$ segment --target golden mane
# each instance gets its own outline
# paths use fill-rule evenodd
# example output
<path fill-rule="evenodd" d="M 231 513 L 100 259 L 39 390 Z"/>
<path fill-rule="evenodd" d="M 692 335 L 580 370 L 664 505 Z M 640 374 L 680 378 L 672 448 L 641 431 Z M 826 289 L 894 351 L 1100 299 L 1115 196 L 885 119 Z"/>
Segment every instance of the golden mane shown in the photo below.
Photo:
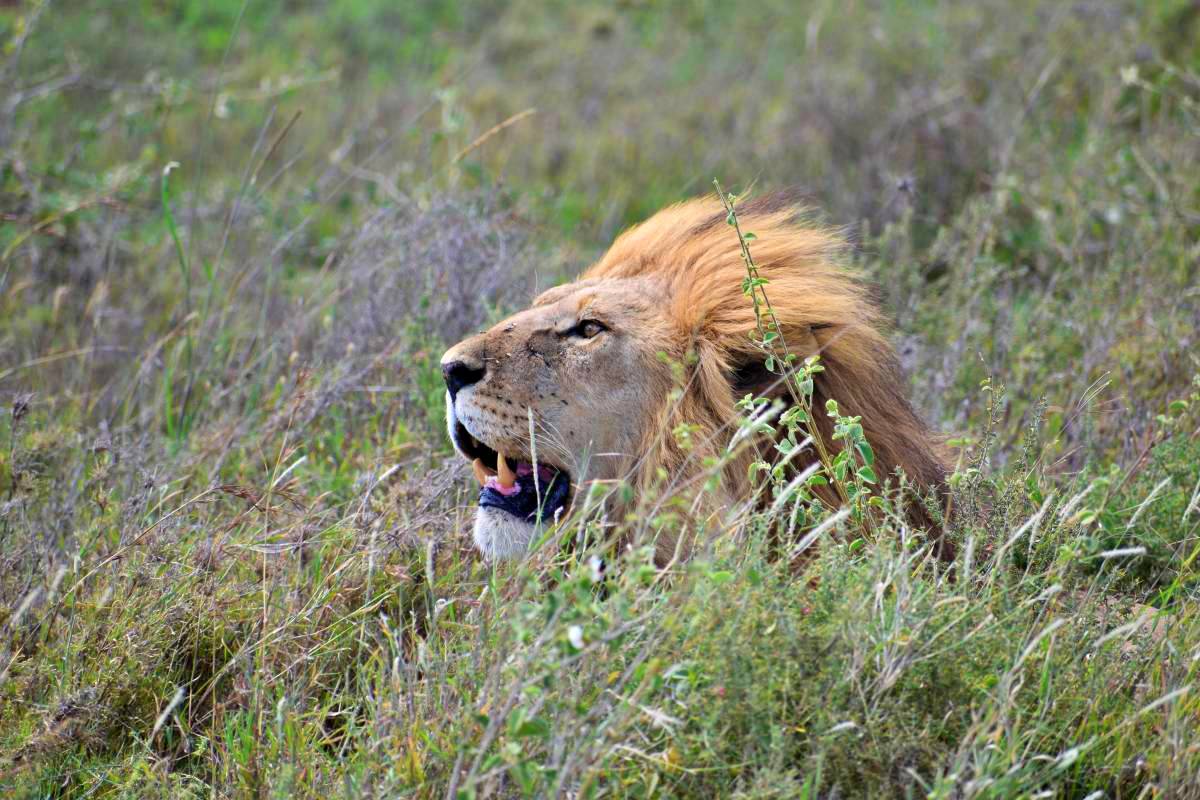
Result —
<path fill-rule="evenodd" d="M 939 441 L 910 406 L 896 355 L 884 334 L 885 319 L 862 276 L 840 263 L 846 242 L 834 231 L 805 221 L 805 211 L 787 194 L 774 194 L 738 206 L 737 213 L 741 229 L 756 236 L 749 246 L 759 274 L 769 281 L 766 290 L 787 348 L 800 358 L 819 353 L 825 368 L 814 384 L 814 417 L 823 440 L 831 445 L 832 422 L 824 415 L 825 400 L 834 397 L 845 415 L 861 415 L 864 431 L 874 450 L 879 478 L 891 477 L 899 468 L 921 492 L 944 497 L 946 462 Z M 725 448 L 737 422 L 736 401 L 749 391 L 785 398 L 777 377 L 764 370 L 764 354 L 749 337 L 756 323 L 753 305 L 742 289 L 746 271 L 736 234 L 726 222 L 726 213 L 718 198 L 690 200 L 667 208 L 619 236 L 601 260 L 585 272 L 581 279 L 653 278 L 664 285 L 663 309 L 679 335 L 676 341 L 661 343 L 663 351 L 680 360 L 690 351 L 696 356 L 685 392 L 646 430 L 644 468 L 635 481 L 644 488 L 660 467 L 680 478 Z M 749 453 L 727 467 L 724 480 L 734 497 L 746 497 Z M 690 449 L 682 447 L 671 434 L 681 422 L 697 427 Z M 935 527 L 922 503 L 909 502 L 911 520 L 924 528 Z"/>

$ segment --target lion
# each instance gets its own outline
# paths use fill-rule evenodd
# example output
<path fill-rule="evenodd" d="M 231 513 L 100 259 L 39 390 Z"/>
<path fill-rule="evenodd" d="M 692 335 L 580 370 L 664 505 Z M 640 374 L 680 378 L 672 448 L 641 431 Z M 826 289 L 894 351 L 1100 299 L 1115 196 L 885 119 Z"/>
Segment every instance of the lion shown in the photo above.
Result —
<path fill-rule="evenodd" d="M 531 307 L 450 348 L 440 361 L 447 390 L 447 424 L 455 450 L 470 463 L 481 486 L 472 538 L 487 561 L 521 556 L 543 527 L 565 517 L 586 485 L 623 481 L 637 493 L 662 488 L 662 475 L 669 475 L 675 487 L 697 484 L 708 464 L 723 463 L 718 489 L 701 489 L 710 521 L 754 495 L 748 468 L 764 447 L 729 450 L 739 419 L 738 400 L 749 394 L 789 401 L 779 375 L 765 369 L 763 349 L 749 335 L 757 327 L 754 306 L 742 290 L 747 267 L 721 200 L 712 196 L 669 206 L 619 236 L 604 256 L 577 280 L 541 293 Z M 945 503 L 947 463 L 940 441 L 910 406 L 896 355 L 884 334 L 884 318 L 863 277 L 840 263 L 846 242 L 833 230 L 807 221 L 808 213 L 785 192 L 757 198 L 736 208 L 741 229 L 755 233 L 750 248 L 789 352 L 802 358 L 818 354 L 825 371 L 816 374 L 812 399 L 819 436 L 829 443 L 833 424 L 823 413 L 827 398 L 836 399 L 843 414 L 859 416 L 880 477 L 903 473 L 906 485 L 924 496 L 908 505 L 912 523 L 936 534 L 929 498 Z M 678 532 L 661 531 L 655 548 L 660 562 L 678 554 Z M 788 466 L 799 471 L 818 458 L 810 446 Z M 674 433 L 686 424 L 686 443 Z"/>

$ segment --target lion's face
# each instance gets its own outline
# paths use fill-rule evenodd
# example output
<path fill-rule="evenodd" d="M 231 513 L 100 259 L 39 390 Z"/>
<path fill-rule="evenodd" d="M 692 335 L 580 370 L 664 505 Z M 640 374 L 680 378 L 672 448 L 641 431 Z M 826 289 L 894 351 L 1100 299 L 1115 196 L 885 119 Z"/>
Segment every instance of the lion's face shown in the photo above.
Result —
<path fill-rule="evenodd" d="M 670 387 L 670 371 L 657 356 L 671 340 L 670 326 L 661 310 L 662 288 L 654 278 L 586 280 L 553 289 L 536 299 L 534 306 L 451 348 L 440 360 L 447 386 L 447 422 L 456 451 L 471 462 L 481 487 L 473 538 L 487 558 L 504 558 L 524 554 L 540 525 L 566 513 L 580 487 L 591 481 L 620 479 L 629 473 L 638 459 L 646 422 L 654 418 Z"/>
<path fill-rule="evenodd" d="M 740 437 L 739 399 L 750 393 L 786 404 L 794 400 L 751 332 L 761 329 L 760 304 L 746 297 L 748 272 L 743 245 L 727 226 L 728 212 L 720 200 L 707 197 L 669 207 L 622 234 L 580 280 L 546 292 L 530 308 L 451 348 L 441 360 L 448 391 L 448 425 L 456 450 L 472 463 L 481 487 L 474 536 L 479 549 L 490 559 L 524 554 L 540 526 L 564 514 L 587 482 L 628 480 L 641 502 L 649 492 L 680 500 L 676 523 L 646 525 L 662 564 L 684 552 L 694 537 L 724 532 L 726 511 L 736 517 L 741 503 L 765 501 L 749 480 L 751 462 L 774 452 L 769 436 Z M 768 196 L 740 205 L 738 219 L 751 238 L 756 275 L 770 286 L 770 324 L 791 357 L 820 356 L 823 370 L 813 383 L 811 404 L 821 410 L 833 398 L 847 415 L 860 416 L 881 478 L 901 469 L 912 486 L 944 498 L 946 465 L 936 441 L 908 403 L 894 352 L 881 331 L 882 317 L 860 277 L 837 262 L 841 240 L 832 232 L 806 222 L 787 194 Z M 789 452 L 792 471 L 820 463 L 813 447 Z M 809 432 L 834 446 L 832 421 L 818 413 Z M 914 525 L 930 527 L 923 501 L 911 504 Z M 816 491 L 823 502 L 836 506 L 842 499 L 829 485 Z M 632 518 L 610 500 L 607 509 L 620 525 Z"/>

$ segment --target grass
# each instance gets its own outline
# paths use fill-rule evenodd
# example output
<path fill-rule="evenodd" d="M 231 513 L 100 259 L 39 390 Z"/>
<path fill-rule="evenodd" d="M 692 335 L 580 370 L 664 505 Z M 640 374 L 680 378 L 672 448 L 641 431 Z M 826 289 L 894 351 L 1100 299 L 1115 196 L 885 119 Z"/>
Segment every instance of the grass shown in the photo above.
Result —
<path fill-rule="evenodd" d="M 288 796 L 1187 797 L 1200 795 L 1197 588 L 1200 518 L 1200 247 L 1200 16 L 1191 2 L 765 3 L 753 13 L 720 3 L 391 3 L 357 1 L 22 4 L 0 7 L 0 646 L 0 786 L 8 797 Z M 738 191 L 801 183 L 829 222 L 846 226 L 858 265 L 877 280 L 918 408 L 955 443 L 954 564 L 940 562 L 900 523 L 884 486 L 869 529 L 814 513 L 786 545 L 809 544 L 801 558 L 780 558 L 769 518 L 750 513 L 688 563 L 656 571 L 646 547 L 610 559 L 598 580 L 587 518 L 549 538 L 526 564 L 483 565 L 470 549 L 471 478 L 444 441 L 438 359 L 447 344 L 523 305 L 535 290 L 573 275 L 622 228 L 666 203 L 709 190 L 714 176 Z M 651 497 L 629 524 L 646 540 L 671 521 L 671 504 Z"/>

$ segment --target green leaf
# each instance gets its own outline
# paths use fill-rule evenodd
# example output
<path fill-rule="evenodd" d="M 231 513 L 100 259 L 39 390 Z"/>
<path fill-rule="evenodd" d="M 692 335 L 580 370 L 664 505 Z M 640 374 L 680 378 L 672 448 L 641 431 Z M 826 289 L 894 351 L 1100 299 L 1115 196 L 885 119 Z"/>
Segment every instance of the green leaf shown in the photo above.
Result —
<path fill-rule="evenodd" d="M 873 470 L 870 466 L 862 466 L 857 472 L 858 478 L 864 482 L 873 484 L 876 483 L 876 476 Z"/>
<path fill-rule="evenodd" d="M 785 426 L 792 426 L 804 423 L 808 421 L 808 416 L 804 409 L 797 406 L 791 406 L 782 416 L 780 420 Z"/>
<path fill-rule="evenodd" d="M 870 445 L 865 440 L 857 443 L 856 447 L 865 464 L 869 465 L 869 466 L 874 464 L 874 454 Z"/>
<path fill-rule="evenodd" d="M 545 720 L 539 717 L 533 717 L 521 721 L 511 732 L 513 736 L 520 738 L 527 737 L 548 738 L 551 731 L 550 724 Z"/>

